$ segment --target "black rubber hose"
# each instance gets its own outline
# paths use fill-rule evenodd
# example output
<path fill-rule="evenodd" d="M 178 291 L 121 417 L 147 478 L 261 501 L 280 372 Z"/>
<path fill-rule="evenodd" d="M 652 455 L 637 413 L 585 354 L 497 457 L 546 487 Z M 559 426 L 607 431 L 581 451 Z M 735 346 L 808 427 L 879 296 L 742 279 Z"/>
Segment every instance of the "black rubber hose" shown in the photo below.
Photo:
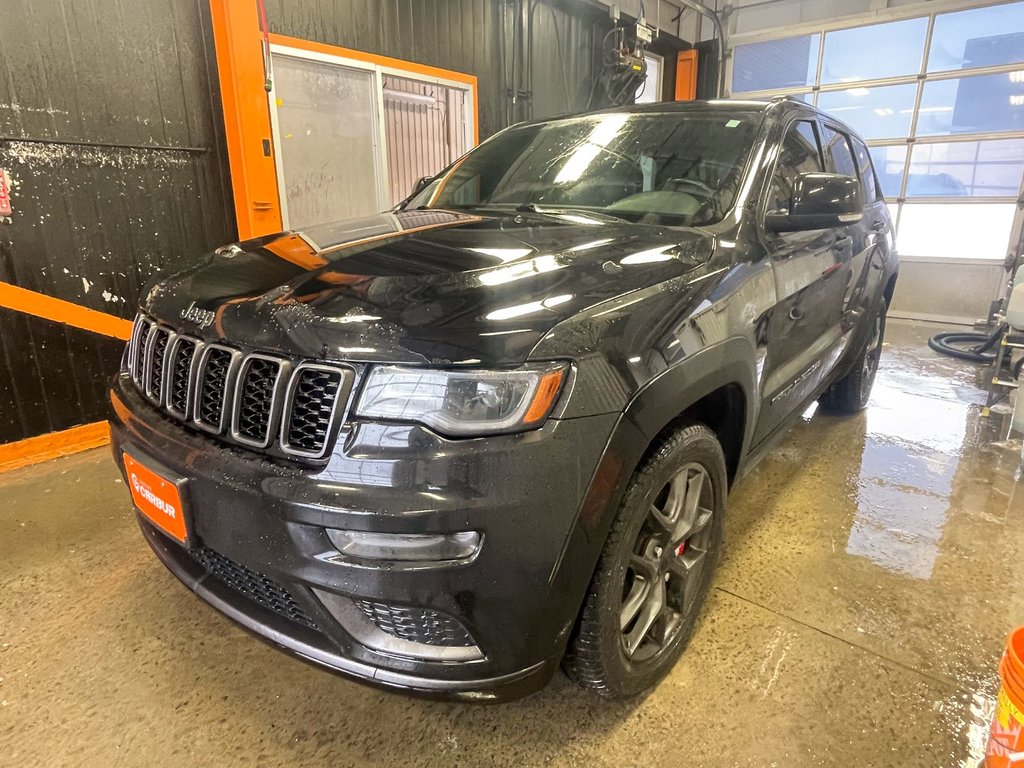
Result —
<path fill-rule="evenodd" d="M 928 344 L 934 351 L 960 359 L 973 362 L 984 363 L 992 363 L 995 359 L 997 353 L 988 351 L 999 342 L 1004 330 L 1000 327 L 990 335 L 979 333 L 945 332 L 934 335 L 928 340 Z"/>

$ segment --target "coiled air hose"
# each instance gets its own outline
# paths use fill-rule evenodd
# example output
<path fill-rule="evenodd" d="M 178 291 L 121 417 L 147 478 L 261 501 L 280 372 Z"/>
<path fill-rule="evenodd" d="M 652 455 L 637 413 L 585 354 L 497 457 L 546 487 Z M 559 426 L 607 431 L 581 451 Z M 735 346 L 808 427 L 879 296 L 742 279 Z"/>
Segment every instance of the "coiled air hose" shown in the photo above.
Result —
<path fill-rule="evenodd" d="M 946 332 L 936 334 L 927 340 L 929 347 L 937 352 L 967 361 L 981 363 L 993 363 L 996 358 L 996 353 L 990 350 L 1000 342 L 1005 331 L 1001 325 L 990 335 L 982 333 Z"/>

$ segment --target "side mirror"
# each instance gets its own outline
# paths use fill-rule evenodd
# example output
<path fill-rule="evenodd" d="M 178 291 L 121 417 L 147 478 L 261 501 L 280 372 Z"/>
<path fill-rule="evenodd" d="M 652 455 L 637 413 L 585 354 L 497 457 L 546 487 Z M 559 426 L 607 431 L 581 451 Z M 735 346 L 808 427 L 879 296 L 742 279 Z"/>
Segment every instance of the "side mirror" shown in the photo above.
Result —
<path fill-rule="evenodd" d="M 765 225 L 770 231 L 783 232 L 832 228 L 855 223 L 863 218 L 863 197 L 859 180 L 853 177 L 838 174 L 814 172 L 799 175 L 794 186 L 789 211 L 769 211 L 765 217 Z"/>
<path fill-rule="evenodd" d="M 418 179 L 413 186 L 413 188 L 410 197 L 415 196 L 425 188 L 433 181 L 434 177 L 429 176 L 425 176 Z"/>

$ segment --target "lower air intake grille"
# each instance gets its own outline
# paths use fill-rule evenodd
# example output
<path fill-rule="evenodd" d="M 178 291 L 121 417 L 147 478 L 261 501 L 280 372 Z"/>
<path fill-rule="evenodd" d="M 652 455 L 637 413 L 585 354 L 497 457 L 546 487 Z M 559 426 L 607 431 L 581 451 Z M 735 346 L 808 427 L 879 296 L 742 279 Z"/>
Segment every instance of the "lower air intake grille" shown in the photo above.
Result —
<path fill-rule="evenodd" d="M 468 647 L 475 644 L 466 629 L 455 619 L 440 612 L 428 609 L 403 607 L 365 600 L 355 600 L 355 605 L 382 631 L 390 635 L 409 641 L 427 645 Z"/>
<path fill-rule="evenodd" d="M 284 617 L 313 629 L 317 629 L 317 625 L 304 611 L 285 587 L 266 576 L 233 561 L 204 545 L 190 551 L 192 556 L 213 577 L 264 607 Z"/>
<path fill-rule="evenodd" d="M 198 400 L 196 408 L 196 419 L 203 424 L 218 431 L 222 428 L 228 374 L 233 354 L 225 349 L 212 347 L 208 349 L 206 361 L 203 367 L 198 388 Z"/>
<path fill-rule="evenodd" d="M 329 437 L 332 419 L 343 377 L 341 370 L 321 367 L 305 366 L 297 371 L 292 390 L 290 416 L 286 430 L 286 448 L 294 452 L 315 456 L 322 453 Z"/>
<path fill-rule="evenodd" d="M 262 446 L 268 442 L 271 423 L 272 406 L 281 369 L 281 362 L 261 357 L 250 357 L 244 365 L 239 380 L 240 393 L 237 416 L 236 437 Z"/>

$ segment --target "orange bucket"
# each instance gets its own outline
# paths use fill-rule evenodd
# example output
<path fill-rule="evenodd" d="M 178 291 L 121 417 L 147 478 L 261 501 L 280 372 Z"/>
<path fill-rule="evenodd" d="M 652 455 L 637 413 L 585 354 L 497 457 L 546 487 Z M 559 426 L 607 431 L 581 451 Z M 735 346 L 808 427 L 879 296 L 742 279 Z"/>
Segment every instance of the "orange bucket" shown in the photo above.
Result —
<path fill-rule="evenodd" d="M 991 729 L 991 733 L 986 752 L 985 768 L 1024 768 L 1024 627 L 1019 627 L 1011 633 L 1007 641 L 1007 646 L 999 667 L 1001 683 Z"/>

